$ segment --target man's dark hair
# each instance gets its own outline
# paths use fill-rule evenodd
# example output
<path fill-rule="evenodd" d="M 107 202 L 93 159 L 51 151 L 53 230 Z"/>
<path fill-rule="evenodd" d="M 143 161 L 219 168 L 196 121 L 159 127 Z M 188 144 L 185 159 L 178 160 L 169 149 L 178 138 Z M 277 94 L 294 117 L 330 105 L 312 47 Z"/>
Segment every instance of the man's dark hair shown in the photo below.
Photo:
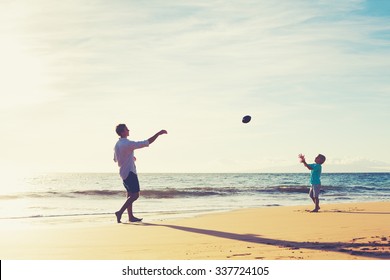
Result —
<path fill-rule="evenodd" d="M 116 132 L 120 137 L 122 133 L 125 129 L 126 127 L 126 126 L 125 124 L 120 124 L 116 126 Z"/>

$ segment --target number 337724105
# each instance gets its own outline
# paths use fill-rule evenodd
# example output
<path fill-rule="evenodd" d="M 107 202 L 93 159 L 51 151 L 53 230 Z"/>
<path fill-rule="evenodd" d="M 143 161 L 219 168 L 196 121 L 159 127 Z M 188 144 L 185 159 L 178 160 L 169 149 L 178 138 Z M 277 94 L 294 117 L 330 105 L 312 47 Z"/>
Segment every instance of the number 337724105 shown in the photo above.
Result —
<path fill-rule="evenodd" d="M 220 275 L 243 275 L 241 276 L 250 275 L 255 275 L 253 276 L 261 275 L 259 276 L 264 275 L 264 276 L 269 275 L 269 267 L 235 267 L 231 266 L 233 267 L 216 267 L 215 273 L 217 276 Z"/>

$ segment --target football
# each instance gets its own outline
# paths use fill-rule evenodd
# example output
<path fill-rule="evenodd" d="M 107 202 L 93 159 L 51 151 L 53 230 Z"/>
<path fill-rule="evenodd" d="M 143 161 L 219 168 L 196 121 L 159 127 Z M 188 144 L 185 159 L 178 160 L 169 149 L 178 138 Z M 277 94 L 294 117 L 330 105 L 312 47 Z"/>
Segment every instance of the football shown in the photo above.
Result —
<path fill-rule="evenodd" d="M 245 123 L 249 123 L 251 120 L 251 116 L 247 115 L 243 117 L 242 122 Z"/>

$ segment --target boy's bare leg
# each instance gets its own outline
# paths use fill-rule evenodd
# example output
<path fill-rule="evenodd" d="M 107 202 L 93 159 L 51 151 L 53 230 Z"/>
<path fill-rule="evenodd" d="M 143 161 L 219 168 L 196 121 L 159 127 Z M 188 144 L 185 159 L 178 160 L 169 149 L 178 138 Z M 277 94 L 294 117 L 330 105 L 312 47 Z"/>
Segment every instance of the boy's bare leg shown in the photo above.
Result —
<path fill-rule="evenodd" d="M 320 211 L 319 203 L 319 199 L 318 197 L 314 197 L 313 200 L 313 201 L 315 205 L 315 209 L 314 209 L 310 212 L 318 212 L 319 209 Z"/>
<path fill-rule="evenodd" d="M 310 197 L 315 205 L 315 208 L 310 212 L 318 212 L 319 208 L 320 210 L 319 203 L 319 197 L 315 197 L 314 191 L 313 188 L 311 188 L 309 194 Z"/>

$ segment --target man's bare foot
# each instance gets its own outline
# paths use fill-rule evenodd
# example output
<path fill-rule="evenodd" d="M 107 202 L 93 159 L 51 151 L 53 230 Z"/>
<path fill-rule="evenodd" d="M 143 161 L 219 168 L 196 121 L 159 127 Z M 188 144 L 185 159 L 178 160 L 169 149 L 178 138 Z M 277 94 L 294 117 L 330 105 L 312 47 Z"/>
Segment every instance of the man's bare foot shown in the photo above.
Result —
<path fill-rule="evenodd" d="M 312 212 L 318 212 L 320 208 L 316 208 L 311 211 Z"/>
<path fill-rule="evenodd" d="M 119 211 L 117 212 L 115 212 L 116 217 L 117 219 L 117 223 L 121 223 L 121 216 L 122 216 Z"/>
<path fill-rule="evenodd" d="M 129 220 L 131 222 L 138 222 L 142 221 L 142 218 L 138 218 L 134 217 Z"/>

